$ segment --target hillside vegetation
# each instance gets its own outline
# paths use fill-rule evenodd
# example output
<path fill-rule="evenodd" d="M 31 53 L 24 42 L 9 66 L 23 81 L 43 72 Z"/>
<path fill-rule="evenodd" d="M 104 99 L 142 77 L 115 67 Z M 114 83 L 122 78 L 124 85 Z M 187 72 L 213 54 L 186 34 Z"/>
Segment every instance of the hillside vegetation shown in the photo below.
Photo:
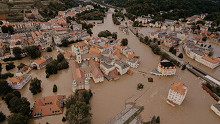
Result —
<path fill-rule="evenodd" d="M 133 14 L 137 16 L 150 14 L 154 14 L 156 18 L 161 19 L 168 18 L 173 19 L 186 18 L 195 14 L 206 13 L 220 12 L 220 2 L 208 0 L 104 0 L 104 2 L 115 6 L 122 7 L 126 8 L 127 12 Z M 161 14 L 157 13 L 161 11 L 166 11 L 167 13 L 160 15 Z M 100 2 L 103 0 L 97 0 L 96 1 Z"/>

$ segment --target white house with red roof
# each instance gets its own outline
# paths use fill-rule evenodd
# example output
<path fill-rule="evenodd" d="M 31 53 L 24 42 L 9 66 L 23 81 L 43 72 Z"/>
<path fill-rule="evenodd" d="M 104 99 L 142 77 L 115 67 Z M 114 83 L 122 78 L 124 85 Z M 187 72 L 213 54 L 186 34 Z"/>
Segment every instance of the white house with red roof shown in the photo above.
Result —
<path fill-rule="evenodd" d="M 175 82 L 177 83 L 173 83 L 169 91 L 168 95 L 167 100 L 178 105 L 181 105 L 186 96 L 188 89 L 188 88 L 184 83 L 180 82 Z"/>
<path fill-rule="evenodd" d="M 176 71 L 176 66 L 171 62 L 167 60 L 162 60 L 164 61 L 161 61 L 158 65 L 157 71 L 163 76 L 174 75 L 175 75 Z"/>
<path fill-rule="evenodd" d="M 78 63 L 74 62 L 72 64 L 72 74 L 73 78 L 72 87 L 72 91 L 75 92 L 77 90 L 84 89 L 89 90 L 90 88 L 89 78 L 85 76 L 85 75 L 82 70 L 80 70 Z"/>
<path fill-rule="evenodd" d="M 130 68 L 130 66 L 126 63 L 121 61 L 116 63 L 115 62 L 115 66 L 117 70 L 120 74 L 121 75 L 126 74 L 124 73 L 128 73 L 127 72 Z"/>
<path fill-rule="evenodd" d="M 5 80 L 8 82 L 9 86 L 11 86 L 12 89 L 22 89 L 26 83 L 28 83 L 31 79 L 32 78 L 30 74 L 25 74 L 21 76 L 9 77 Z"/>
<path fill-rule="evenodd" d="M 36 100 L 32 109 L 31 116 L 36 118 L 37 117 L 41 117 L 53 115 L 62 114 L 64 109 L 64 99 L 67 97 L 64 95 L 57 95 L 55 96 L 48 96 L 39 98 Z"/>
<path fill-rule="evenodd" d="M 19 70 L 16 74 L 16 76 L 21 76 L 25 74 L 28 74 L 31 70 L 32 69 L 28 66 L 25 66 Z"/>
<path fill-rule="evenodd" d="M 39 69 L 43 68 L 52 61 L 53 61 L 53 58 L 50 56 L 43 56 L 39 58 L 38 58 L 32 62 L 30 66 L 33 68 L 35 68 Z"/>

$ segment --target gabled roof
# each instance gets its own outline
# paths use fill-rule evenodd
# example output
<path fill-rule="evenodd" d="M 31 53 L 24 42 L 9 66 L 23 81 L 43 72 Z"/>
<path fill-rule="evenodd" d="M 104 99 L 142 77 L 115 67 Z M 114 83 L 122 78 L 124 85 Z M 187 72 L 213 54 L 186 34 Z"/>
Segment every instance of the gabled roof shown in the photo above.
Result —
<path fill-rule="evenodd" d="M 211 63 L 215 64 L 220 62 L 220 59 L 207 56 L 204 56 L 201 58 Z"/>
<path fill-rule="evenodd" d="M 5 80 L 8 81 L 12 82 L 14 85 L 18 85 L 16 84 L 19 83 L 23 81 L 24 79 L 24 77 L 20 76 L 19 77 L 17 76 L 15 77 L 9 77 Z"/>
<path fill-rule="evenodd" d="M 171 89 L 175 91 L 176 92 L 177 92 L 183 95 L 186 94 L 187 87 L 184 83 L 180 82 L 175 82 L 177 83 L 173 83 L 171 87 Z"/>
<path fill-rule="evenodd" d="M 33 109 L 32 116 L 34 116 L 36 114 L 41 114 L 41 116 L 46 116 L 50 115 L 59 114 L 63 113 L 63 107 L 62 109 L 63 104 L 62 106 L 63 102 L 62 104 L 63 99 L 65 99 L 65 95 L 58 95 L 56 96 L 50 96 L 38 98 L 35 103 Z"/>
<path fill-rule="evenodd" d="M 75 60 L 72 64 L 72 74 L 74 81 L 75 79 L 76 84 L 81 85 L 85 83 L 85 78 L 86 80 L 85 76 L 80 69 L 78 63 L 75 62 Z"/>

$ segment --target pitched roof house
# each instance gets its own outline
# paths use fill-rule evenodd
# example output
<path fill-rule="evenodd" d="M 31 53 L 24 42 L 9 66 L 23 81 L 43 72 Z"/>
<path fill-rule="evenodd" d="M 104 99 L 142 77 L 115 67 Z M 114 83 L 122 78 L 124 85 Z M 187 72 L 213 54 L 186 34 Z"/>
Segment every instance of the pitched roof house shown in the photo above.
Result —
<path fill-rule="evenodd" d="M 48 64 L 53 60 L 51 56 L 43 56 L 35 60 L 31 63 L 31 67 L 33 68 L 37 67 L 35 68 L 40 69 L 44 67 Z"/>
<path fill-rule="evenodd" d="M 8 83 L 12 88 L 13 89 L 22 89 L 26 83 L 30 81 L 32 77 L 31 76 L 30 74 L 25 74 L 21 76 L 12 77 L 8 77 L 6 80 Z"/>
<path fill-rule="evenodd" d="M 89 78 L 86 77 L 82 70 L 80 70 L 78 63 L 74 62 L 72 64 L 72 74 L 73 78 L 72 87 L 73 92 L 77 91 L 75 90 L 84 89 L 88 90 L 90 89 L 89 82 Z"/>
<path fill-rule="evenodd" d="M 181 105 L 181 104 L 185 98 L 188 88 L 186 85 L 181 82 L 175 82 L 177 83 L 173 83 L 170 89 L 168 94 L 168 98 L 167 99 L 172 102 L 176 104 Z"/>
<path fill-rule="evenodd" d="M 34 117 L 40 117 L 54 115 L 58 114 L 62 114 L 63 112 L 64 104 L 64 100 L 66 96 L 64 95 L 58 95 L 54 96 L 50 96 L 44 97 L 39 98 L 35 101 L 34 106 L 33 106 L 31 115 Z"/>

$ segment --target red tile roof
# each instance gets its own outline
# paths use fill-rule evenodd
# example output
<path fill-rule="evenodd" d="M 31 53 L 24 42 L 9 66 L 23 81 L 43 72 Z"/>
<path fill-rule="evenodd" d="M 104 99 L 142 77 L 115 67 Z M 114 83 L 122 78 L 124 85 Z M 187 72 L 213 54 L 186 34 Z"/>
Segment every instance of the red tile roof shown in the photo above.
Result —
<path fill-rule="evenodd" d="M 45 116 L 59 114 L 63 113 L 63 109 L 62 105 L 63 107 L 62 101 L 59 100 L 65 99 L 66 96 L 64 95 L 58 95 L 56 96 L 50 96 L 44 97 L 37 99 L 35 103 L 33 108 L 32 115 L 33 117 L 36 114 L 40 114 L 41 112 L 41 116 Z"/>

